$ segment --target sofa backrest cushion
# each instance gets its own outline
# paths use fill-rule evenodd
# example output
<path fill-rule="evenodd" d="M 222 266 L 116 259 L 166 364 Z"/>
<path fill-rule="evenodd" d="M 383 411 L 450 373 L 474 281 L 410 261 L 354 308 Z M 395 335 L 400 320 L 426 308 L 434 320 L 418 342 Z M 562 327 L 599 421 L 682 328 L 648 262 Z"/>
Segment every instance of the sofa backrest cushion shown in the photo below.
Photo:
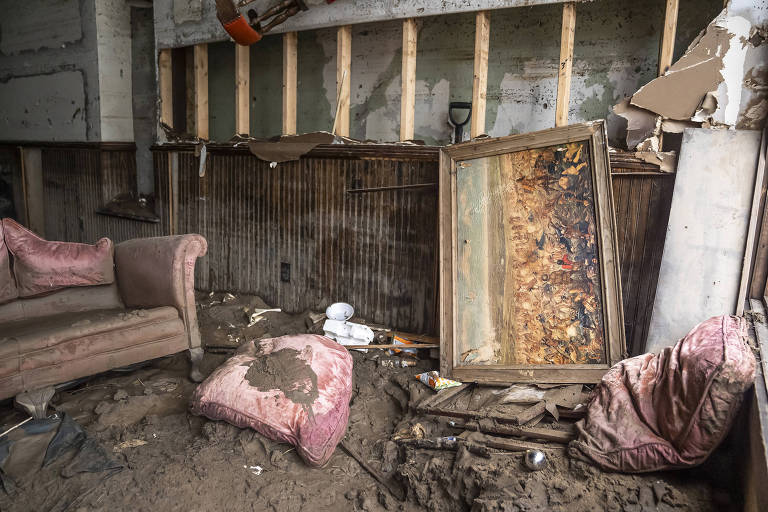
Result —
<path fill-rule="evenodd" d="M 30 297 L 69 287 L 100 285 L 113 283 L 115 278 L 113 253 L 114 249 L 112 241 L 107 238 L 102 238 L 94 245 L 75 243 L 47 241 L 10 219 L 3 219 L 3 224 L 6 243 L 13 257 L 13 272 L 20 297 Z"/>
<path fill-rule="evenodd" d="M 18 297 L 18 292 L 13 275 L 12 276 L 10 265 L 10 258 L 7 246 L 4 240 L 2 224 L 0 222 L 0 304 L 8 302 Z"/>
<path fill-rule="evenodd" d="M 2 326 L 8 323 L 27 320 L 40 319 L 53 315 L 110 309 L 121 309 L 125 307 L 120 297 L 116 283 L 106 285 L 68 288 L 59 290 L 52 293 L 34 297 L 22 298 L 0 305 L 0 336 L 2 336 Z"/>

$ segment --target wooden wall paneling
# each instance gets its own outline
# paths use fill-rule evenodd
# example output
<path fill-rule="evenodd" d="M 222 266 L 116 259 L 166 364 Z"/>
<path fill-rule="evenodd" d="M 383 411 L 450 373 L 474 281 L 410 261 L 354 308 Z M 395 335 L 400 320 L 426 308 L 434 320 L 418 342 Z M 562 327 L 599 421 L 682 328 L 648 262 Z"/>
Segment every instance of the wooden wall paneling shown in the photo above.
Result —
<path fill-rule="evenodd" d="M 351 45 L 352 43 L 351 26 L 347 25 L 338 27 L 337 36 L 337 102 L 336 117 L 334 121 L 334 133 L 348 138 L 350 134 L 350 109 L 351 55 Z"/>
<path fill-rule="evenodd" d="M 196 136 L 202 139 L 209 139 L 209 101 L 208 94 L 209 90 L 208 83 L 208 49 L 207 44 L 199 44 L 194 46 L 194 51 L 195 103 L 194 107 L 195 117 L 195 130 Z"/>
<path fill-rule="evenodd" d="M 286 135 L 293 135 L 297 133 L 296 124 L 297 126 L 297 32 L 288 32 L 283 35 L 283 71 L 282 94 L 282 133 Z"/>
<path fill-rule="evenodd" d="M 566 126 L 568 123 L 568 116 L 572 70 L 576 14 L 576 8 L 575 3 L 563 3 L 563 11 L 561 35 L 561 43 L 558 79 L 555 126 Z"/>
<path fill-rule="evenodd" d="M 400 141 L 412 140 L 414 136 L 415 114 L 415 88 L 417 45 L 418 33 L 416 21 L 415 19 L 410 18 L 403 21 L 402 66 L 401 112 L 400 125 Z"/>
<path fill-rule="evenodd" d="M 250 130 L 250 104 L 249 100 L 250 96 L 250 48 L 246 46 L 235 44 L 235 128 L 237 134 L 249 134 Z"/>
<path fill-rule="evenodd" d="M 473 86 L 472 107 L 472 115 L 470 123 L 470 136 L 473 138 L 485 133 L 486 103 L 488 64 L 489 41 L 490 33 L 490 11 L 481 11 L 476 14 L 476 24 L 474 58 Z"/>

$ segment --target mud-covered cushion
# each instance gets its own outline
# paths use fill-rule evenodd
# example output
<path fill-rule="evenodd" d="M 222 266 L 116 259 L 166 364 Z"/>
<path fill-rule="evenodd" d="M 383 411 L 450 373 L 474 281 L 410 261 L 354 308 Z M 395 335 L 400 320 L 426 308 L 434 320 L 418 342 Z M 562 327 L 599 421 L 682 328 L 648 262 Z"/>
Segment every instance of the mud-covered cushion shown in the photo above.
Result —
<path fill-rule="evenodd" d="M 4 239 L 4 231 L 1 221 L 0 224 L 0 304 L 8 302 L 18 297 L 18 291 L 10 267 L 10 258 L 7 246 Z"/>
<path fill-rule="evenodd" d="M 5 241 L 13 258 L 13 273 L 20 297 L 28 297 L 50 292 L 61 288 L 109 284 L 115 280 L 113 250 L 113 242 L 107 238 L 103 238 L 93 245 L 77 243 L 46 241 L 12 220 L 7 218 L 2 220 Z"/>
<path fill-rule="evenodd" d="M 235 355 L 216 370 L 196 389 L 191 402 L 191 412 L 216 420 L 223 420 L 241 428 L 249 427 L 274 440 L 293 444 L 302 458 L 311 466 L 322 466 L 328 461 L 345 432 L 349 414 L 349 403 L 352 387 L 352 358 L 344 347 L 323 336 L 304 334 L 269 339 L 245 343 Z"/>
<path fill-rule="evenodd" d="M 742 401 L 744 393 L 753 385 L 756 361 L 746 341 L 747 325 L 745 319 L 734 316 L 718 316 L 701 323 L 673 346 L 666 348 L 659 354 L 645 354 L 622 361 L 609 370 L 595 390 L 585 418 L 576 424 L 578 438 L 569 445 L 572 456 L 590 461 L 607 470 L 637 473 L 695 466 L 703 462 L 727 434 Z"/>

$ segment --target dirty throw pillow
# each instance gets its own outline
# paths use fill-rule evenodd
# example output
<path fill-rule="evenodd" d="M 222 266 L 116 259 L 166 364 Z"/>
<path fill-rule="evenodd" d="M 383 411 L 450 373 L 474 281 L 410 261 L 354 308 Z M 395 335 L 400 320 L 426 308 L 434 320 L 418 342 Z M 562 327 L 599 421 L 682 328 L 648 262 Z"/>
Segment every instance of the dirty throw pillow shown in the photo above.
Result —
<path fill-rule="evenodd" d="M 5 242 L 13 258 L 13 270 L 20 297 L 29 297 L 68 287 L 87 286 L 114 283 L 113 242 L 107 238 L 102 238 L 94 245 L 53 241 L 46 241 L 12 220 L 7 218 L 2 220 L 4 231 Z"/>
<path fill-rule="evenodd" d="M 327 462 L 346 431 L 352 385 L 352 358 L 345 348 L 324 336 L 303 334 L 248 342 L 243 345 L 236 354 L 217 369 L 197 388 L 192 398 L 191 409 L 194 414 L 202 415 L 214 420 L 223 420 L 241 428 L 249 427 L 274 440 L 292 444 L 307 464 L 320 467 Z"/>

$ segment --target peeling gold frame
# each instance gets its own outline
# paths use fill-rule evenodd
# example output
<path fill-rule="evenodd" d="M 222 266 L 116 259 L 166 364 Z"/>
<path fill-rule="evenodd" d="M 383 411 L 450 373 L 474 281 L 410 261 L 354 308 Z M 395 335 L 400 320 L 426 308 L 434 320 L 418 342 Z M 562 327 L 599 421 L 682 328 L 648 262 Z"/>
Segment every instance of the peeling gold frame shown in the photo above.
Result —
<path fill-rule="evenodd" d="M 611 366 L 624 358 L 626 351 L 620 275 L 606 130 L 603 120 L 519 135 L 476 141 L 442 148 L 440 154 L 439 209 L 440 279 L 440 370 L 442 376 L 465 382 L 476 382 L 489 384 L 534 383 L 597 383 Z M 573 142 L 588 142 L 590 149 L 592 180 L 594 191 L 596 228 L 600 258 L 600 281 L 602 290 L 603 320 L 607 364 L 549 365 L 457 365 L 455 359 L 458 306 L 454 291 L 456 287 L 457 235 L 457 186 L 456 181 L 457 161 L 493 156 Z"/>

